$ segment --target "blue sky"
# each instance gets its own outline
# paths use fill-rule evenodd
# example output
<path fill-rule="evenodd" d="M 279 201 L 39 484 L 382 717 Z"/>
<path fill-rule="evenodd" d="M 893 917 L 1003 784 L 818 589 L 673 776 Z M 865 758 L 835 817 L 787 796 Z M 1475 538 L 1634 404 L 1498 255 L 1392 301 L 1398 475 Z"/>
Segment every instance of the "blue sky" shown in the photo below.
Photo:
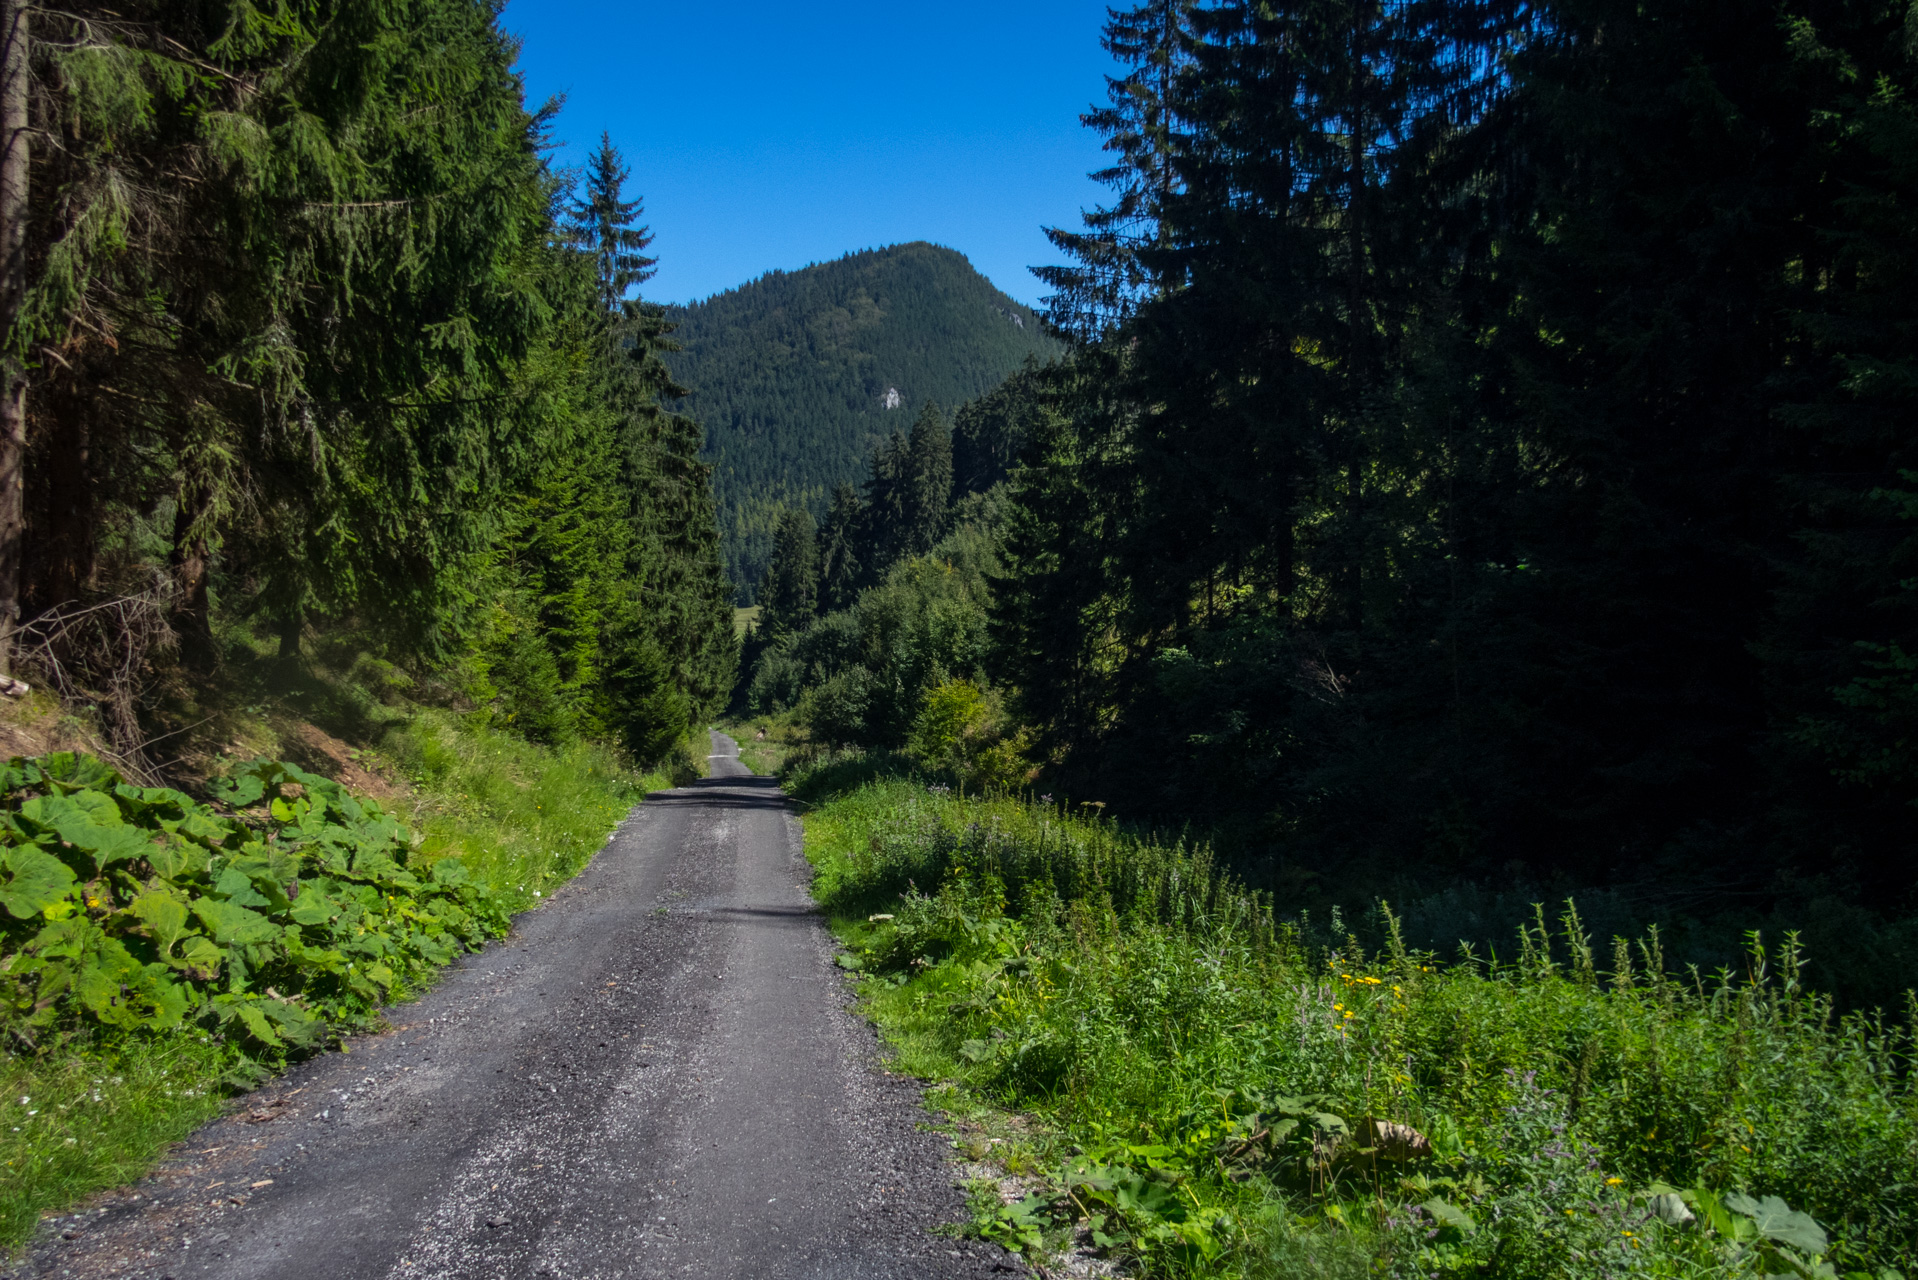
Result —
<path fill-rule="evenodd" d="M 1042 224 L 1078 226 L 1080 208 L 1099 202 L 1103 190 L 1084 176 L 1103 162 L 1098 138 L 1077 123 L 1081 111 L 1104 98 L 1104 76 L 1113 66 L 1098 45 L 1104 0 L 984 0 L 953 6 L 908 3 L 779 4 L 576 0 L 509 0 L 503 26 L 524 40 L 520 64 L 531 100 L 566 95 L 555 137 L 567 142 L 559 162 L 577 165 L 605 129 L 624 153 L 653 231 L 661 268 L 644 293 L 658 301 L 688 301 L 740 284 L 773 268 L 789 269 L 877 245 L 924 238 L 957 248 L 1007 294 L 1034 305 L 1045 290 L 1026 267 L 1059 259 L 1040 231 Z"/>

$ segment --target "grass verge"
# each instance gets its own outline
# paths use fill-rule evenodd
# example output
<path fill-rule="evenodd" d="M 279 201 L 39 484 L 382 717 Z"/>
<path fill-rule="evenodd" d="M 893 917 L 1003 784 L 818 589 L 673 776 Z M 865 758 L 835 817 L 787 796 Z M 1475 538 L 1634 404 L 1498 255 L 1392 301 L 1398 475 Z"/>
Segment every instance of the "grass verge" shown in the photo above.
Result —
<path fill-rule="evenodd" d="M 167 1032 L 117 1033 L 103 1028 L 72 1036 L 51 1050 L 0 1054 L 0 1249 L 18 1249 L 30 1236 L 39 1217 L 96 1191 L 135 1179 L 192 1129 L 221 1112 L 227 1097 L 256 1085 L 268 1074 L 257 1045 L 189 1023 Z M 677 785 L 699 770 L 689 745 L 669 767 L 646 775 L 630 771 L 610 750 L 588 743 L 550 749 L 472 724 L 450 713 L 424 710 L 388 728 L 379 748 L 359 756 L 366 766 L 408 779 L 411 791 L 388 803 L 420 838 L 415 867 L 456 855 L 477 878 L 492 885 L 495 916 L 526 909 L 584 866 L 622 816 L 649 790 Z"/>
<path fill-rule="evenodd" d="M 1742 972 L 1668 973 L 1657 938 L 1592 940 L 1571 905 L 1525 929 L 1512 962 L 1438 959 L 1401 946 L 1381 905 L 1386 948 L 1371 952 L 1337 930 L 1316 942 L 1214 870 L 1204 849 L 1135 839 L 1112 825 L 1005 798 L 971 799 L 838 763 L 844 791 L 805 777 L 796 786 L 819 802 L 804 819 L 820 897 L 861 981 L 864 1006 L 896 1049 L 900 1066 L 933 1082 L 963 1153 L 979 1160 L 974 1231 L 1039 1257 L 1077 1250 L 1165 1276 L 1676 1277 L 1894 1277 L 1918 1247 L 1918 1094 L 1913 1091 L 1915 1004 L 1895 1016 L 1841 1016 L 1802 983 L 1804 960 L 1789 937 L 1767 950 L 1754 938 Z"/>

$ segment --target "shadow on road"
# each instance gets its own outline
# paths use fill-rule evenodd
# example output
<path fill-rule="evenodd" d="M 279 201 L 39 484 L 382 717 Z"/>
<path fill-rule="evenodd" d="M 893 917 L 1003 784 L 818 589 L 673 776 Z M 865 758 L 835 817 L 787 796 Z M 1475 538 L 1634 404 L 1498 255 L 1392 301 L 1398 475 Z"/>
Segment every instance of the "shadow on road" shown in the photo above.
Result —
<path fill-rule="evenodd" d="M 819 910 L 813 906 L 769 907 L 750 907 L 723 907 L 710 909 L 709 914 L 717 917 L 740 916 L 763 920 L 774 920 L 787 924 L 808 926 L 816 922 Z"/>
<path fill-rule="evenodd" d="M 748 775 L 735 777 L 716 777 L 697 780 L 683 788 L 648 793 L 646 805 L 661 807 L 729 807 L 749 809 L 784 809 L 791 803 L 774 778 Z"/>

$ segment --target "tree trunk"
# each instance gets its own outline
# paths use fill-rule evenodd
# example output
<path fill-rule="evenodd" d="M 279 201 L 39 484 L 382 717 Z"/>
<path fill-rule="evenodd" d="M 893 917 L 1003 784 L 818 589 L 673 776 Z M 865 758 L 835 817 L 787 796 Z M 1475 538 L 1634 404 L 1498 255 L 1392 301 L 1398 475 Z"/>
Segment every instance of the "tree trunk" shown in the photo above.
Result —
<path fill-rule="evenodd" d="M 278 659 L 282 665 L 293 666 L 299 663 L 301 639 L 304 627 L 303 611 L 296 605 L 288 608 L 278 619 L 278 636 L 279 642 Z"/>
<path fill-rule="evenodd" d="M 0 344 L 0 460 L 0 675 L 12 672 L 13 636 L 19 624 L 24 542 L 24 465 L 26 442 L 26 369 L 14 347 L 14 330 L 26 288 L 26 230 L 29 172 L 28 93 L 28 6 L 24 0 L 0 0 L 0 163 Z"/>
<path fill-rule="evenodd" d="M 79 379 L 66 374 L 43 381 L 36 393 L 36 418 L 42 426 L 33 456 L 36 484 L 33 520 L 35 553 L 31 573 L 22 577 L 22 603 L 34 609 L 53 608 L 80 600 L 94 590 L 100 522 L 99 514 L 100 490 L 94 470 L 92 406 Z"/>
<path fill-rule="evenodd" d="M 209 548 L 204 534 L 196 530 L 198 494 L 189 486 L 179 496 L 175 519 L 171 565 L 180 595 L 176 613 L 183 657 L 190 669 L 203 674 L 211 672 L 218 662 L 210 624 L 209 573 Z"/>

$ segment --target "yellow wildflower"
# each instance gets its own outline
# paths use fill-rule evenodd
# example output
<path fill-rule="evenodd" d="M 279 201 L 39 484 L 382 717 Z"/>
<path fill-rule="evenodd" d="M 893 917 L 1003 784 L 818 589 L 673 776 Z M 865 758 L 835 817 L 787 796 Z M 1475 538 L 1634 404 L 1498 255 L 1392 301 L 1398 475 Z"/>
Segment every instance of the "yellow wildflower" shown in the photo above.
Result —
<path fill-rule="evenodd" d="M 1616 1186 L 1622 1184 L 1623 1179 L 1618 1177 L 1610 1177 L 1605 1180 L 1606 1186 Z"/>

